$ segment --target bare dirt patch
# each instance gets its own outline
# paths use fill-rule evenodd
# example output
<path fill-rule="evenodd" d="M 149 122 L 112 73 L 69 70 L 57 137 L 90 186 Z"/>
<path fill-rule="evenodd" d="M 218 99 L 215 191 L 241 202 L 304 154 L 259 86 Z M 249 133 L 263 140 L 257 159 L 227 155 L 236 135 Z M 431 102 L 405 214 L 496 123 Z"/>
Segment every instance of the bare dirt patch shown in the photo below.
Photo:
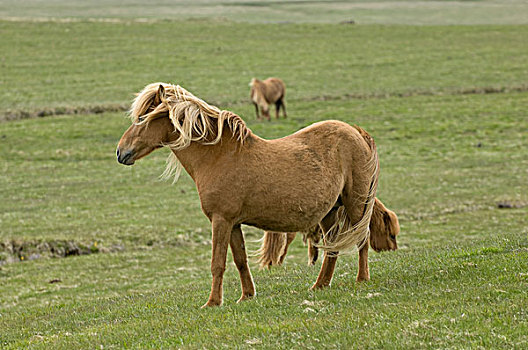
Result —
<path fill-rule="evenodd" d="M 91 243 L 85 243 L 65 240 L 47 241 L 24 241 L 12 240 L 8 241 L 0 242 L 0 266 L 4 264 L 29 260 L 33 260 L 47 257 L 60 258 L 98 253 L 108 253 L 112 252 L 123 251 L 125 247 L 118 245 L 114 245 L 110 247 L 102 247 L 95 242 Z"/>
<path fill-rule="evenodd" d="M 130 107 L 124 104 L 111 104 L 107 105 L 86 106 L 76 107 L 64 107 L 48 108 L 37 110 L 8 110 L 0 114 L 0 122 L 3 121 L 18 120 L 22 119 L 42 117 L 58 115 L 66 115 L 89 114 L 99 114 L 109 112 L 120 112 L 125 111 Z"/>

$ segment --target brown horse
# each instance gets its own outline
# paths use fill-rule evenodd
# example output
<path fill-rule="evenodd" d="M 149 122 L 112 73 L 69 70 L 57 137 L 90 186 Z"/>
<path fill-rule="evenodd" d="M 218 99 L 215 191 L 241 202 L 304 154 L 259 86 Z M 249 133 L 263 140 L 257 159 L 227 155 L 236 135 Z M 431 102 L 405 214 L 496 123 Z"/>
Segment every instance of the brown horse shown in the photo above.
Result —
<path fill-rule="evenodd" d="M 276 110 L 276 117 L 278 120 L 280 108 L 282 107 L 284 117 L 287 118 L 284 101 L 285 91 L 285 84 L 281 79 L 275 78 L 269 78 L 262 81 L 253 77 L 250 83 L 250 96 L 256 110 L 256 115 L 257 119 L 260 119 L 259 110 L 259 105 L 261 109 L 263 116 L 269 120 L 270 120 L 269 107 L 270 104 L 275 104 Z"/>
<path fill-rule="evenodd" d="M 376 198 L 370 223 L 370 237 L 369 241 L 372 249 L 377 252 L 398 249 L 396 238 L 400 231 L 399 221 L 397 215 L 392 211 L 386 208 L 381 201 Z M 259 261 L 261 268 L 282 264 L 286 256 L 289 246 L 295 237 L 296 233 L 286 233 L 266 231 L 263 238 L 261 247 L 258 251 Z M 318 244 L 322 236 L 321 228 L 318 225 L 307 232 L 303 233 L 303 239 L 308 246 L 308 265 L 314 265 L 318 257 Z"/>
<path fill-rule="evenodd" d="M 133 123 L 123 135 L 117 147 L 117 159 L 122 164 L 131 165 L 157 148 L 167 145 L 172 151 L 168 161 L 168 172 L 181 164 L 195 182 L 203 211 L 212 223 L 212 258 L 211 262 L 212 284 L 211 292 L 205 307 L 222 304 L 223 282 L 228 245 L 241 278 L 242 295 L 239 301 L 255 296 L 255 288 L 248 264 L 241 224 L 251 225 L 266 230 L 285 232 L 306 231 L 319 223 L 329 233 L 324 236 L 326 254 L 317 280 L 312 288 L 321 288 L 329 285 L 332 278 L 338 251 L 359 247 L 359 268 L 357 280 L 369 279 L 368 262 L 368 249 L 369 225 L 373 209 L 379 171 L 379 161 L 374 141 L 366 131 L 339 121 L 319 122 L 281 139 L 265 140 L 253 134 L 240 117 L 230 112 L 221 110 L 204 102 L 181 87 L 162 83 L 154 83 L 145 87 L 135 99 L 130 113 Z M 342 210 L 332 210 L 338 202 Z M 355 224 L 343 225 L 344 221 Z"/>

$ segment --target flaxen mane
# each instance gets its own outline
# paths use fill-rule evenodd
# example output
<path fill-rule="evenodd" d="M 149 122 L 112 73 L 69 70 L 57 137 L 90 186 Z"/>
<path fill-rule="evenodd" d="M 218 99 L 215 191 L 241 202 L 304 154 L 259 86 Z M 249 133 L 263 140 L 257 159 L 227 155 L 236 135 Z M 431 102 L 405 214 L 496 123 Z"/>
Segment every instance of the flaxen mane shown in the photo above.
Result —
<path fill-rule="evenodd" d="M 169 144 L 163 145 L 175 150 L 180 150 L 189 146 L 192 141 L 210 145 L 217 144 L 221 139 L 225 126 L 229 129 L 234 137 L 242 144 L 251 133 L 245 122 L 237 115 L 229 111 L 221 110 L 215 106 L 210 105 L 180 86 L 164 83 L 153 83 L 146 86 L 137 96 L 134 100 L 129 115 L 133 122 L 139 124 L 147 123 L 156 118 L 168 115 L 177 132 L 178 138 Z M 174 182 L 176 182 L 181 171 L 181 165 L 172 151 L 167 160 L 167 166 L 161 178 L 167 178 L 174 174 Z M 159 98 L 158 93 L 159 86 L 163 87 L 164 94 Z"/>

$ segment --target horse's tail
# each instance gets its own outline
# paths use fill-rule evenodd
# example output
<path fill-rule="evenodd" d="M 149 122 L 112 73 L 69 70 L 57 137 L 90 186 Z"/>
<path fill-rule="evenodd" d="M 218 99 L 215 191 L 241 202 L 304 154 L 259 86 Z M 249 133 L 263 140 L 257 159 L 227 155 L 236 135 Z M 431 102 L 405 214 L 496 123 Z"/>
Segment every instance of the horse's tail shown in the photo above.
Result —
<path fill-rule="evenodd" d="M 358 126 L 354 126 L 363 138 L 369 147 L 371 152 L 370 157 L 366 163 L 364 169 L 368 174 L 370 181 L 369 189 L 366 200 L 364 204 L 363 214 L 361 218 L 357 223 L 353 223 L 348 215 L 344 206 L 339 207 L 335 215 L 335 221 L 328 231 L 324 233 L 325 243 L 321 246 L 324 250 L 331 251 L 340 251 L 352 249 L 354 247 L 362 248 L 369 241 L 370 231 L 369 226 L 375 202 L 375 197 L 378 183 L 379 169 L 379 160 L 375 142 L 371 136 L 363 129 Z"/>
<path fill-rule="evenodd" d="M 283 262 L 281 260 L 287 240 L 287 233 L 275 232 L 266 231 L 262 240 L 262 244 L 260 248 L 257 252 L 259 264 L 261 268 L 269 267 L 275 265 L 279 265 Z"/>

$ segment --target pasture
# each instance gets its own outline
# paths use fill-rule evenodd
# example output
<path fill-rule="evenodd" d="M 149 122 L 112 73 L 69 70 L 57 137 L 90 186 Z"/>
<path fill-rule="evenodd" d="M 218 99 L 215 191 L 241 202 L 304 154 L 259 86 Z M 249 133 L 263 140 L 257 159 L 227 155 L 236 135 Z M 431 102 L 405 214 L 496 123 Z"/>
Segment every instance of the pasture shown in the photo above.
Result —
<path fill-rule="evenodd" d="M 0 117 L 0 348 L 521 348 L 528 346 L 528 52 L 527 6 L 521 1 L 436 2 L 406 1 L 378 1 L 378 8 L 364 1 L 347 2 L 267 2 L 207 1 L 187 3 L 177 19 L 173 10 L 150 12 L 137 4 L 119 12 L 111 0 L 99 8 L 70 6 L 58 0 L 36 8 L 31 2 L 6 2 L 0 8 L 2 64 Z M 382 170 L 377 196 L 400 217 L 399 251 L 370 255 L 371 282 L 356 285 L 357 253 L 340 256 L 331 288 L 309 292 L 320 268 L 306 266 L 306 248 L 297 237 L 283 267 L 258 271 L 255 259 L 250 263 L 257 290 L 256 299 L 236 305 L 240 292 L 239 278 L 229 253 L 224 283 L 224 307 L 201 310 L 210 288 L 210 224 L 202 212 L 194 183 L 185 173 L 175 185 L 159 180 L 168 152 L 161 149 L 128 169 L 116 162 L 115 145 L 130 123 L 125 113 L 135 92 L 154 80 L 179 84 L 210 103 L 239 114 L 258 136 L 277 139 L 319 120 L 337 119 L 362 126 L 376 139 Z M 257 121 L 249 97 L 249 80 L 277 76 L 285 80 L 288 119 Z M 243 226 L 249 250 L 256 251 L 262 231 Z M 438 9 L 428 21 L 423 12 Z M 338 24 L 353 17 L 358 24 Z"/>

